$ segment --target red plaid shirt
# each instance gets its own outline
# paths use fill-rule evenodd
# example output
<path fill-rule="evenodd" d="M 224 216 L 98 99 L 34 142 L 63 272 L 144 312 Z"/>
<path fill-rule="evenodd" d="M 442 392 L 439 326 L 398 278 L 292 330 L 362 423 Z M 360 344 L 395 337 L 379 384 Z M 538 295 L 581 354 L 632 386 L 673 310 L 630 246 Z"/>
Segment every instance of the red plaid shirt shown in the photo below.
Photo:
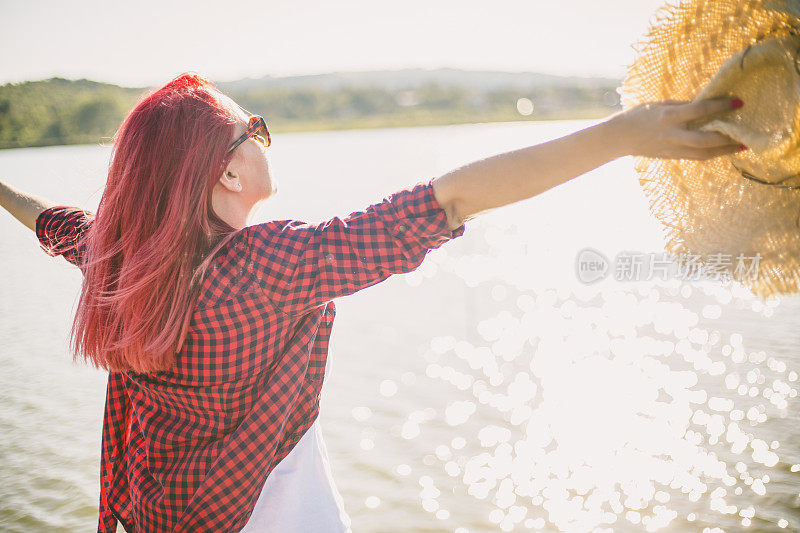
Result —
<path fill-rule="evenodd" d="M 318 415 L 319 401 L 335 308 L 332 299 L 378 283 L 393 274 L 410 272 L 421 264 L 428 251 L 464 233 L 464 226 L 449 231 L 446 215 L 433 194 L 431 180 L 393 194 L 364 210 L 316 224 L 292 220 L 276 220 L 246 227 L 216 255 L 205 278 L 184 345 L 171 370 L 144 374 L 129 371 L 109 373 L 102 434 L 100 495 L 98 532 L 114 533 L 119 520 L 127 532 L 188 531 L 239 531 L 249 518 L 268 474 L 291 450 Z M 93 213 L 66 206 L 54 206 L 41 213 L 36 222 L 36 233 L 42 248 L 52 256 L 60 255 L 81 268 L 88 239 L 79 239 L 94 219 Z"/>

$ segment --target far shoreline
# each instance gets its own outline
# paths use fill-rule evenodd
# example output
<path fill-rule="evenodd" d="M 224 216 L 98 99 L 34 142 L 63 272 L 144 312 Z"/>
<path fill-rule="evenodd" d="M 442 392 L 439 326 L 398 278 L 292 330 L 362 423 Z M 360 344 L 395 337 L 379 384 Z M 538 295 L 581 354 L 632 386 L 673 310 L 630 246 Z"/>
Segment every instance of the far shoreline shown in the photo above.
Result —
<path fill-rule="evenodd" d="M 304 133 L 361 130 L 374 130 L 442 126 L 474 124 L 490 124 L 536 122 L 544 122 L 564 120 L 593 120 L 605 118 L 619 111 L 619 107 L 602 107 L 594 106 L 550 113 L 534 113 L 529 116 L 523 116 L 515 111 L 485 114 L 479 117 L 455 116 L 435 113 L 381 116 L 369 116 L 339 120 L 321 120 L 291 121 L 278 124 L 269 128 L 272 134 Z M 113 145 L 111 137 L 107 136 L 93 139 L 88 136 L 82 136 L 73 142 L 48 143 L 46 142 L 15 146 L 0 146 L 0 150 L 11 150 L 68 146 Z"/>

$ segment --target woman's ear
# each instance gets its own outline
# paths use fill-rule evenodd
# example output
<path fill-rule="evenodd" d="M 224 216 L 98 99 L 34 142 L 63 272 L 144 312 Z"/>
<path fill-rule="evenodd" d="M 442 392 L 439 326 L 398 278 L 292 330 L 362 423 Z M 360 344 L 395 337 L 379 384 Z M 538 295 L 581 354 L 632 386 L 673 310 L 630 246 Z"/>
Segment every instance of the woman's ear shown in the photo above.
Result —
<path fill-rule="evenodd" d="M 237 172 L 229 167 L 226 170 L 220 181 L 225 187 L 232 191 L 237 192 L 242 191 L 242 184 L 240 180 Z"/>

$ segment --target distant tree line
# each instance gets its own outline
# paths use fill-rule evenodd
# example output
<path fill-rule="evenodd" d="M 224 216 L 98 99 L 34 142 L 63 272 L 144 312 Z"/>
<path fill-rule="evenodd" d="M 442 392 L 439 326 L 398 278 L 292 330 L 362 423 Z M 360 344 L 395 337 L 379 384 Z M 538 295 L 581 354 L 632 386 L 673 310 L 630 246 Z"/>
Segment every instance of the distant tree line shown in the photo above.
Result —
<path fill-rule="evenodd" d="M 438 124 L 567 118 L 593 118 L 610 114 L 619 104 L 614 85 L 559 87 L 538 87 L 529 89 L 482 90 L 430 83 L 413 89 L 393 90 L 376 87 L 345 87 L 330 89 L 264 87 L 233 92 L 230 96 L 250 112 L 263 115 L 273 132 L 341 128 L 426 125 Z M 144 90 L 90 81 L 53 78 L 48 80 L 0 86 L 0 148 L 6 148 L 108 142 L 122 121 Z M 535 105 L 531 115 L 521 115 L 517 108 L 517 100 L 528 97 Z"/>
<path fill-rule="evenodd" d="M 68 144 L 97 143 L 104 137 L 110 137 L 135 102 L 141 90 L 83 80 L 72 81 L 59 78 L 53 78 L 49 80 L 0 86 L 0 148 Z"/>

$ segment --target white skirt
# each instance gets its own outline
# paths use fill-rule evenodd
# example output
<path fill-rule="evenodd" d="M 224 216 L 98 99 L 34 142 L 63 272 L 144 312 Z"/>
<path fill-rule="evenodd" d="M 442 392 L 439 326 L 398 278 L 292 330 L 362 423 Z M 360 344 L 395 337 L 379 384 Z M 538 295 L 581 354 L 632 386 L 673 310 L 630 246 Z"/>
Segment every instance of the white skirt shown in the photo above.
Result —
<path fill-rule="evenodd" d="M 252 513 L 241 533 L 351 533 L 351 520 L 344 509 L 343 500 L 335 485 L 318 417 L 286 457 L 279 462 L 268 476 Z M 326 378 L 330 371 L 331 357 L 329 352 L 326 368 Z"/>
<path fill-rule="evenodd" d="M 268 476 L 252 513 L 241 533 L 350 533 L 351 520 L 344 509 L 342 497 L 335 486 L 318 418 L 287 456 L 283 458 Z"/>

